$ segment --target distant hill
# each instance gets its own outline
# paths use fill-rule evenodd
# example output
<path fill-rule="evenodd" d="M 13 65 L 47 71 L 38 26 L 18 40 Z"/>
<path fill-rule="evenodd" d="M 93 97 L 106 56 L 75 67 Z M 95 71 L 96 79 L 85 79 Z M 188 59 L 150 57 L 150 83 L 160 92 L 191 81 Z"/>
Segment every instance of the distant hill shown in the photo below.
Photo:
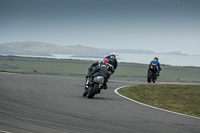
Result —
<path fill-rule="evenodd" d="M 101 49 L 90 47 L 80 45 L 70 46 L 63 46 L 54 44 L 39 42 L 29 41 L 26 41 L 22 42 L 15 42 L 0 44 L 0 54 L 15 55 L 32 55 L 45 56 L 49 56 L 52 54 L 72 54 L 75 56 L 86 56 L 90 57 L 95 56 L 101 56 L 110 54 L 110 52 L 123 53 L 145 54 L 156 54 L 155 52 L 148 50 L 143 50 L 125 49 Z M 177 51 L 173 52 L 165 53 L 161 53 L 159 54 L 176 55 L 185 55 L 187 54 L 183 54 Z"/>
<path fill-rule="evenodd" d="M 62 46 L 54 44 L 39 42 L 28 41 L 24 42 L 16 42 L 0 44 L 0 54 L 4 54 L 19 55 L 42 55 L 59 54 L 76 54 L 83 55 L 81 54 L 87 55 L 88 53 L 88 55 L 96 53 L 102 53 L 102 51 L 95 48 L 82 46 L 83 45 L 67 46 Z"/>
<path fill-rule="evenodd" d="M 160 54 L 169 55 L 187 55 L 189 54 L 184 54 L 178 51 L 172 51 L 174 52 L 162 53 Z"/>

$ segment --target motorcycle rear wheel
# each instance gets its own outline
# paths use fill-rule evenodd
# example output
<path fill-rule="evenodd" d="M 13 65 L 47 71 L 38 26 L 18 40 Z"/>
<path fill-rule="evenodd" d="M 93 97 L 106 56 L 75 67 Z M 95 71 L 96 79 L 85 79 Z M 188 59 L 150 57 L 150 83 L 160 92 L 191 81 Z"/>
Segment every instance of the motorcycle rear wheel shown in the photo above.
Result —
<path fill-rule="evenodd" d="M 95 93 L 96 95 L 98 90 L 99 85 L 98 84 L 94 84 L 92 89 L 90 91 L 88 95 L 88 99 L 89 97 L 90 99 L 94 97 Z"/>
<path fill-rule="evenodd" d="M 152 72 L 148 72 L 147 82 L 150 83 L 151 83 L 153 74 Z"/>

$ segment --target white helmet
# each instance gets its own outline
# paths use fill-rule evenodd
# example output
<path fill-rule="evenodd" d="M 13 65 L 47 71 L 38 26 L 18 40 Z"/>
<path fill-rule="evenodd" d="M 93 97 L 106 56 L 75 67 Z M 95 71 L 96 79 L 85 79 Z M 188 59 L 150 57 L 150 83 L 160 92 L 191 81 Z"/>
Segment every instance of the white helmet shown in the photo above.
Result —
<path fill-rule="evenodd" d="M 112 55 L 116 56 L 116 53 L 115 52 L 111 52 L 110 55 Z"/>

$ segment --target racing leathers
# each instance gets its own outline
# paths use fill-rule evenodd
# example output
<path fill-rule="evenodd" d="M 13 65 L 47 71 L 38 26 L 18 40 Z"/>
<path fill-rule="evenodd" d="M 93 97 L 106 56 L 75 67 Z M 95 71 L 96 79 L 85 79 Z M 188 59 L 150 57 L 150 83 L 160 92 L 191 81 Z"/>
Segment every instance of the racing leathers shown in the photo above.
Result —
<path fill-rule="evenodd" d="M 156 74 L 158 77 L 161 70 L 161 67 L 159 62 L 156 60 L 152 60 L 149 65 L 150 68 L 151 66 L 155 67 L 157 72 Z M 149 69 L 148 70 L 149 72 Z"/>
<path fill-rule="evenodd" d="M 116 69 L 118 65 L 117 60 L 115 56 L 116 55 L 110 55 L 106 57 L 104 57 L 108 59 L 108 63 L 112 65 L 114 68 L 115 69 Z"/>
<path fill-rule="evenodd" d="M 104 84 L 103 85 L 104 89 L 107 89 L 107 84 L 106 84 L 108 80 L 108 79 L 110 76 L 110 75 L 105 65 L 105 68 L 103 64 L 102 66 L 98 66 L 93 69 L 93 71 L 89 73 L 89 75 L 90 79 L 89 84 L 91 84 L 94 78 L 95 77 L 99 76 L 103 76 L 104 78 Z"/>
<path fill-rule="evenodd" d="M 112 75 L 114 73 L 114 69 L 113 66 L 108 63 L 107 63 L 104 61 L 99 61 L 94 63 L 93 63 L 88 70 L 88 74 L 92 72 L 97 66 L 100 66 L 105 65 L 107 68 L 110 75 Z"/>

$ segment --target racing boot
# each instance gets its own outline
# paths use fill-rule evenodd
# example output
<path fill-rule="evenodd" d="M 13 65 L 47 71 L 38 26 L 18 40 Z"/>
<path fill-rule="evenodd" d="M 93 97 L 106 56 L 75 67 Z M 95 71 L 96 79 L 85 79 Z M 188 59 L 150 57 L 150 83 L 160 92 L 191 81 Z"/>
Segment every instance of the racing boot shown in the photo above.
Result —
<path fill-rule="evenodd" d="M 97 92 L 97 94 L 100 93 L 101 89 L 100 87 Z"/>
<path fill-rule="evenodd" d="M 107 88 L 107 84 L 105 83 L 104 82 L 103 86 L 106 91 Z"/>

